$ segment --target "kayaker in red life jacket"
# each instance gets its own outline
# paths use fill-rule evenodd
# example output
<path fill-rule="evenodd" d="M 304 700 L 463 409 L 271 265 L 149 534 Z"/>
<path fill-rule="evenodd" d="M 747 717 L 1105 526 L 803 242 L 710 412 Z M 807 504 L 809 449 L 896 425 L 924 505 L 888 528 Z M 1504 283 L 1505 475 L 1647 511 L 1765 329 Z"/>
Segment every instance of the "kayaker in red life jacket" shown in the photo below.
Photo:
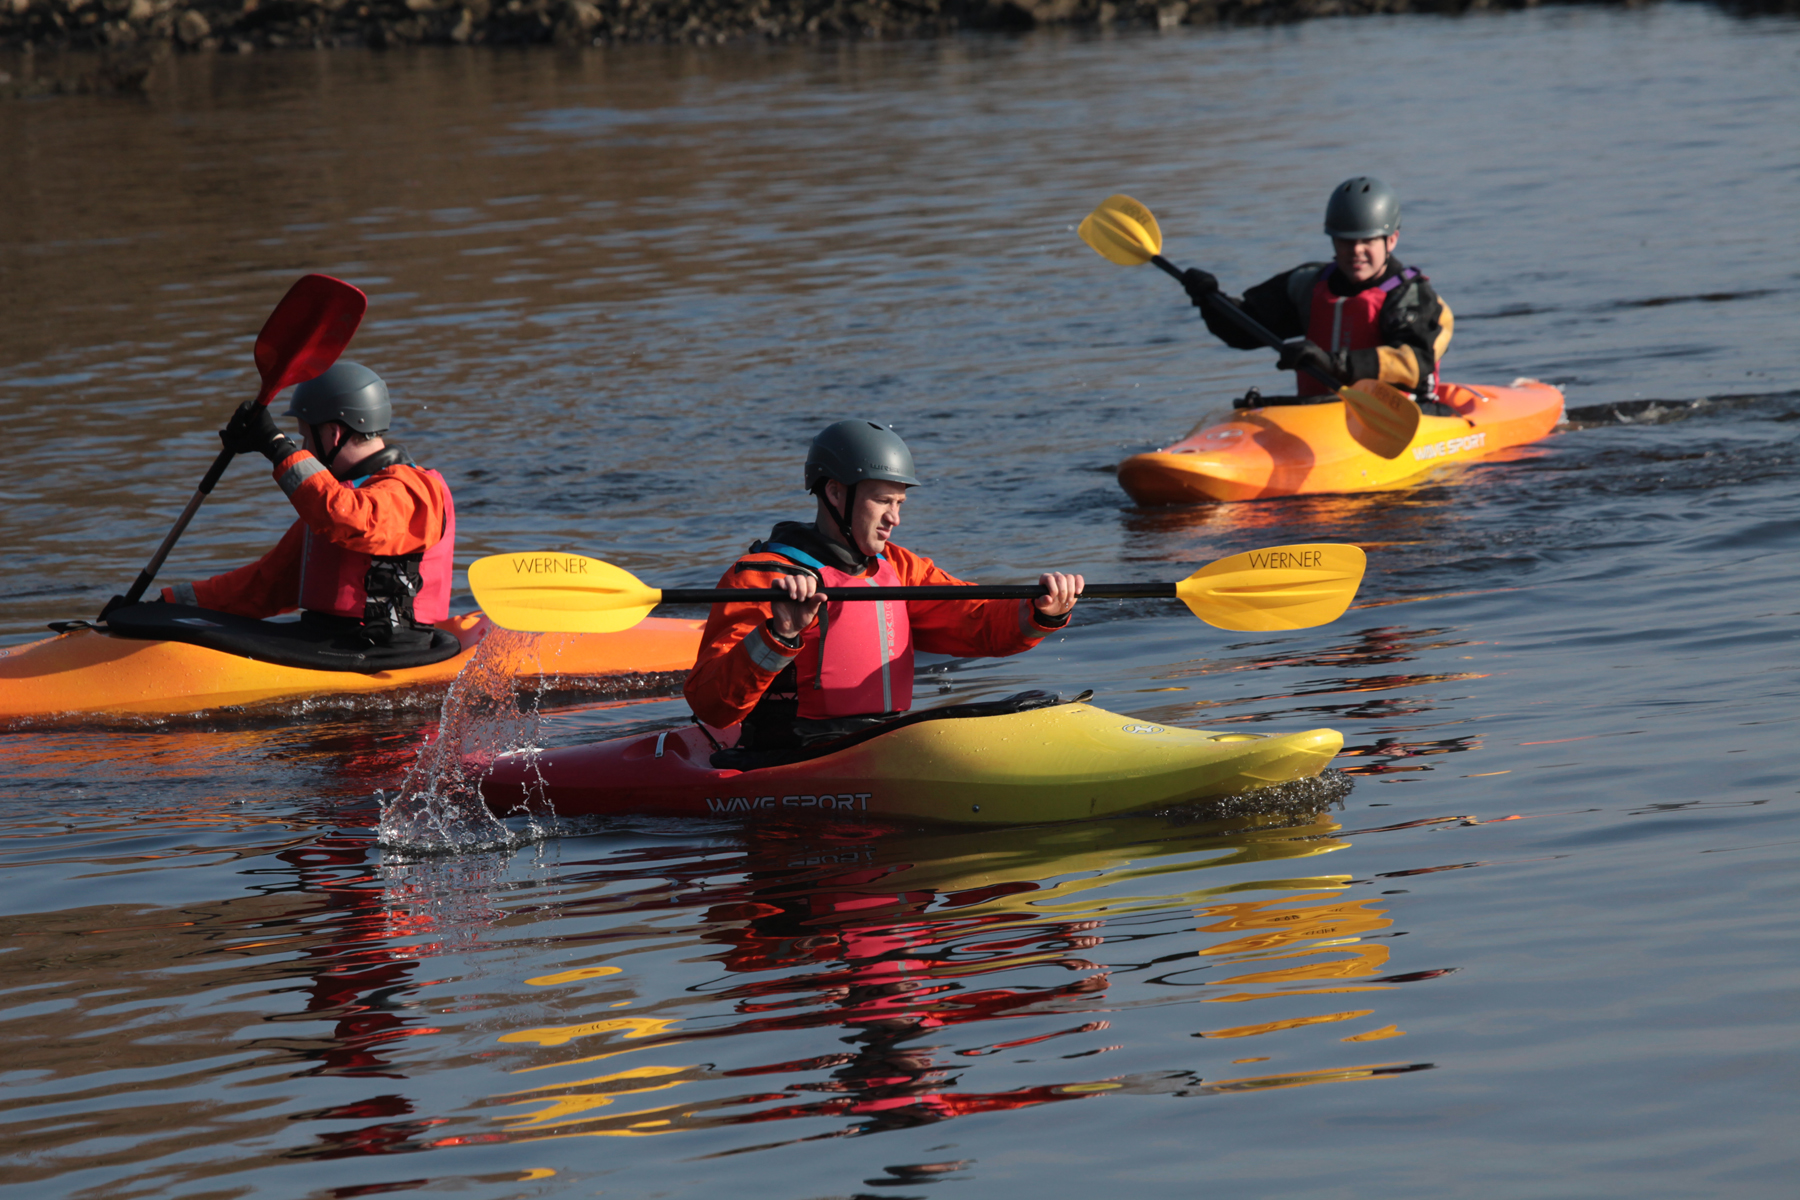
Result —
<path fill-rule="evenodd" d="M 701 650 L 683 691 L 699 720 L 718 729 L 741 724 L 740 750 L 782 750 L 853 731 L 911 707 L 914 650 L 962 656 L 1002 657 L 1025 651 L 1065 625 L 1085 582 L 1081 575 L 1047 573 L 1039 578 L 1049 593 L 1032 600 L 845 602 L 828 599 L 835 591 L 860 586 L 904 586 L 963 582 L 891 541 L 908 488 L 918 486 L 911 454 L 897 433 L 868 421 L 847 420 L 831 425 L 814 439 L 805 464 L 805 486 L 817 499 L 814 523 L 781 522 L 723 575 L 719 587 L 782 588 L 791 601 L 715 604 L 702 636 Z"/>
<path fill-rule="evenodd" d="M 208 579 L 163 588 L 163 600 L 259 619 L 302 608 L 304 621 L 358 633 L 371 645 L 399 647 L 430 642 L 431 625 L 448 617 L 455 530 L 454 506 L 448 485 L 437 471 L 417 467 L 401 445 L 384 442 L 392 411 L 387 389 L 379 375 L 359 364 L 342 360 L 319 377 L 297 385 L 285 415 L 297 417 L 304 445 L 297 445 L 280 431 L 266 406 L 234 419 L 219 437 L 238 454 L 260 453 L 272 463 L 274 477 L 300 516 L 276 546 L 256 562 Z"/>
<path fill-rule="evenodd" d="M 1307 263 L 1248 289 L 1241 300 L 1220 294 L 1217 278 L 1201 269 L 1186 270 L 1182 282 L 1213 335 L 1236 349 L 1264 348 L 1214 307 L 1219 301 L 1236 304 L 1279 337 L 1291 339 L 1277 364 L 1286 371 L 1306 365 L 1346 384 L 1377 378 L 1411 394 L 1434 412 L 1437 369 L 1452 336 L 1453 315 L 1423 274 L 1402 264 L 1393 254 L 1401 222 L 1398 192 L 1377 178 L 1362 176 L 1348 180 L 1331 192 L 1323 227 L 1333 243 L 1333 262 Z M 1296 374 L 1300 398 L 1330 396 L 1327 388 L 1305 373 Z M 1269 398 L 1256 398 L 1258 403 L 1280 402 Z"/>

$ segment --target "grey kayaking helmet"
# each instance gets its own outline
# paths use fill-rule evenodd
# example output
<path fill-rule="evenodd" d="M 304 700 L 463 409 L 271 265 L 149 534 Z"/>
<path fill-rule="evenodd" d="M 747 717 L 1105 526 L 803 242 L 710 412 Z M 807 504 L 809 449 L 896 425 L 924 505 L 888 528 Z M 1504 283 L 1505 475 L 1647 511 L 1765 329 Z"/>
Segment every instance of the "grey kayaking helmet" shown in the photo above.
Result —
<path fill-rule="evenodd" d="M 314 427 L 336 421 L 363 435 L 384 433 L 391 424 L 391 405 L 385 382 L 371 370 L 357 363 L 341 359 L 324 373 L 295 387 L 286 414 Z"/>
<path fill-rule="evenodd" d="M 868 480 L 884 480 L 911 486 L 919 485 L 912 456 L 903 439 L 891 429 L 868 421 L 851 419 L 833 423 L 813 439 L 806 458 L 804 479 L 807 492 L 820 492 L 827 480 L 836 480 L 851 490 L 858 483 Z"/>
<path fill-rule="evenodd" d="M 861 551 L 849 517 L 855 505 L 856 484 L 876 480 L 918 486 L 912 455 L 902 438 L 891 429 L 868 421 L 851 419 L 833 423 L 813 439 L 806 458 L 804 478 L 807 491 L 814 493 L 841 531 L 845 545 Z M 844 486 L 846 493 L 842 508 L 833 508 L 826 495 L 825 484 L 834 479 Z"/>
<path fill-rule="evenodd" d="M 1341 184 L 1331 193 L 1324 219 L 1324 232 L 1334 238 L 1357 240 L 1388 236 L 1397 232 L 1400 226 L 1401 207 L 1398 192 L 1379 179 L 1360 175 Z"/>

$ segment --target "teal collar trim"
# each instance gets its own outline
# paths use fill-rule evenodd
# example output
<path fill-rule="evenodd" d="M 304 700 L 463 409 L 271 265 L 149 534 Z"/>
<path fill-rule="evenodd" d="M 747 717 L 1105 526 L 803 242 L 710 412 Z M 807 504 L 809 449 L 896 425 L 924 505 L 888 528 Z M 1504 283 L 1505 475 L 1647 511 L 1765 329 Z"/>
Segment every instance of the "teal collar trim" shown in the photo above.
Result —
<path fill-rule="evenodd" d="M 773 552 L 789 558 L 803 565 L 822 571 L 826 567 L 817 558 L 789 545 L 770 541 L 762 544 L 761 549 L 768 552 Z M 878 555 L 876 560 L 886 562 L 885 555 Z"/>

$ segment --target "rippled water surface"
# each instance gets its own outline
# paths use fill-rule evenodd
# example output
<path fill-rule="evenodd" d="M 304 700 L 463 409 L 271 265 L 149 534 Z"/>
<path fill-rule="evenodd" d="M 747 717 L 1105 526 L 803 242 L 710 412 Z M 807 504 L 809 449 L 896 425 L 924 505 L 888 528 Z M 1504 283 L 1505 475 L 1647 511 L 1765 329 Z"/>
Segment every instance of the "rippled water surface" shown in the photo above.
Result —
<path fill-rule="evenodd" d="M 458 488 L 462 564 L 483 553 L 556 546 L 612 559 L 661 584 L 705 583 L 772 519 L 800 512 L 797 458 L 817 426 L 852 413 L 895 422 L 926 474 L 899 539 L 966 576 L 1008 581 L 1053 566 L 1119 579 L 1171 578 L 1224 553 L 1295 540 L 1353 540 L 1372 555 L 1361 606 L 1332 626 L 1290 635 L 1224 635 L 1172 607 L 1085 604 L 1070 634 L 1016 660 L 926 663 L 925 695 L 1082 688 L 1131 718 L 1202 728 L 1341 729 L 1346 753 L 1319 783 L 1181 815 L 995 831 L 626 823 L 504 851 L 428 857 L 376 846 L 377 790 L 394 791 L 435 725 L 435 711 L 313 708 L 158 725 L 66 721 L 0 732 L 3 1192 L 55 1196 L 756 1196 L 1091 1195 L 1097 1187 L 1171 1196 L 1789 1196 L 1795 1175 L 1796 623 L 1800 409 L 1793 198 L 1800 155 L 1799 25 L 1669 7 L 1314 23 L 1269 31 L 751 49 L 183 58 L 144 102 L 65 97 L 0 112 L 0 414 L 10 468 L 0 488 L 0 637 L 21 643 L 49 619 L 90 615 L 137 571 L 213 454 L 212 429 L 254 385 L 249 340 L 294 275 L 324 269 L 368 289 L 372 309 L 352 352 L 393 383 L 403 439 Z M 1322 251 L 1317 214 L 1332 182 L 1380 173 L 1407 196 L 1402 256 L 1428 270 L 1459 316 L 1447 374 L 1470 382 L 1555 381 L 1586 419 L 1533 448 L 1378 495 L 1170 509 L 1134 508 L 1110 477 L 1121 456 L 1172 440 L 1221 397 L 1272 377 L 1267 358 L 1213 345 L 1167 279 L 1104 264 L 1071 231 L 1098 198 L 1127 190 L 1158 211 L 1171 254 L 1241 286 Z M 166 578 L 196 578 L 259 554 L 291 518 L 264 471 L 239 462 L 175 553 Z M 685 719 L 677 699 L 559 703 L 541 734 L 569 743 Z"/>

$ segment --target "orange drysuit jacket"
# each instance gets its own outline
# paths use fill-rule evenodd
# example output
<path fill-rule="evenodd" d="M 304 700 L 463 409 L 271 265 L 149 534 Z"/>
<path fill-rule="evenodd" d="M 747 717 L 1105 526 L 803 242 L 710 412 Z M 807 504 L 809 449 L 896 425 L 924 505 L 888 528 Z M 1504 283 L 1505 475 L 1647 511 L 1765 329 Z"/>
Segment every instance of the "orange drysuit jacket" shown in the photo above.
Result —
<path fill-rule="evenodd" d="M 163 599 L 257 619 L 296 609 L 299 602 L 304 547 L 308 527 L 344 549 L 378 556 L 407 555 L 437 543 L 445 526 L 445 498 L 429 476 L 417 467 L 397 463 L 364 478 L 356 487 L 338 480 L 304 449 L 276 463 L 273 472 L 277 481 L 299 479 L 288 497 L 300 516 L 273 549 L 255 562 L 208 579 L 163 589 Z"/>
<path fill-rule="evenodd" d="M 769 602 L 715 603 L 705 626 L 697 662 L 683 690 L 695 715 L 707 724 L 721 728 L 739 723 L 753 710 L 772 681 L 801 651 L 778 642 L 766 628 L 773 609 Z M 1059 627 L 1042 623 L 1037 608 L 1028 600 L 908 601 L 907 612 L 916 651 L 971 657 L 1004 657 L 1028 650 Z M 939 568 L 929 559 L 889 543 L 885 556 L 905 586 L 965 583 Z M 720 588 L 769 588 L 780 571 L 737 570 L 737 563 L 788 563 L 780 554 L 764 552 L 742 555 L 718 582 Z M 780 663 L 773 670 L 758 665 L 745 643 L 750 637 L 760 640 L 765 660 Z"/>

